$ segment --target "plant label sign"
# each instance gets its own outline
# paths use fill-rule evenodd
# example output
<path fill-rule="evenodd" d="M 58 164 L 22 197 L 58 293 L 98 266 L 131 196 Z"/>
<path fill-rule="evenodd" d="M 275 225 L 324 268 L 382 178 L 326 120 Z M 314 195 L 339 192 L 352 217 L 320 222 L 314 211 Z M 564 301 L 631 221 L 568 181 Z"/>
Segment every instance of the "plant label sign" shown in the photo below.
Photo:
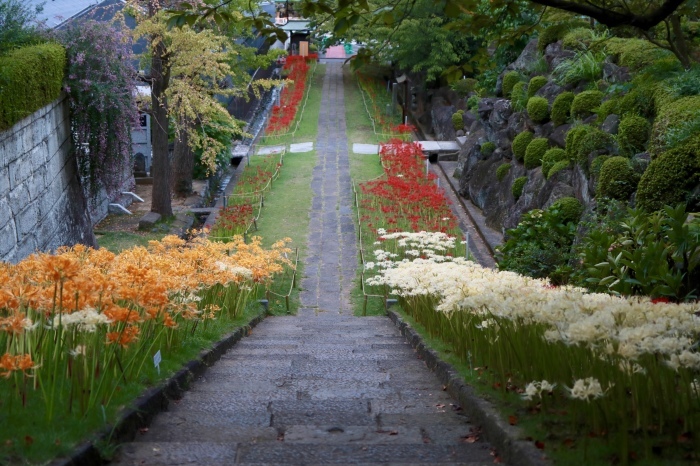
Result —
<path fill-rule="evenodd" d="M 159 350 L 158 350 L 153 357 L 154 366 L 157 368 L 159 375 L 160 373 L 160 363 L 162 359 L 161 351 Z"/>

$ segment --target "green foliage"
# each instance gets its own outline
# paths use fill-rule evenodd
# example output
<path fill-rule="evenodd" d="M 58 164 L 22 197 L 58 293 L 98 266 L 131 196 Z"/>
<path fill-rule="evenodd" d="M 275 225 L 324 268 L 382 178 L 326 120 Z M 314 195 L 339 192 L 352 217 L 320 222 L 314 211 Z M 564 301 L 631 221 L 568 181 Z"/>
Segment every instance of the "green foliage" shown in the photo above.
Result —
<path fill-rule="evenodd" d="M 478 83 L 477 80 L 470 78 L 466 78 L 453 82 L 449 87 L 454 91 L 461 97 L 466 97 L 470 93 L 474 91 Z"/>
<path fill-rule="evenodd" d="M 463 129 L 464 125 L 463 114 L 463 112 L 454 112 L 451 118 L 453 126 L 455 130 L 455 131 Z"/>
<path fill-rule="evenodd" d="M 527 92 L 528 97 L 533 97 L 537 91 L 547 84 L 548 80 L 545 76 L 534 76 L 530 81 L 527 87 Z"/>
<path fill-rule="evenodd" d="M 595 111 L 600 105 L 604 95 L 602 92 L 595 90 L 585 91 L 578 94 L 573 99 L 571 107 L 571 116 L 575 119 L 585 118 Z"/>
<path fill-rule="evenodd" d="M 597 129 L 589 125 L 579 125 L 575 126 L 568 131 L 566 135 L 566 143 L 565 148 L 567 156 L 571 161 L 576 160 L 579 146 L 580 142 L 585 135 L 592 131 Z"/>
<path fill-rule="evenodd" d="M 512 91 L 515 84 L 522 80 L 521 74 L 516 71 L 510 71 L 504 75 L 502 82 L 502 92 L 503 96 L 508 97 L 510 96 Z"/>
<path fill-rule="evenodd" d="M 696 64 L 687 70 L 683 69 L 679 71 L 677 75 L 669 79 L 667 83 L 668 87 L 676 98 L 696 95 L 700 95 L 700 65 Z"/>
<path fill-rule="evenodd" d="M 595 38 L 595 33 L 592 29 L 580 27 L 582 28 L 576 28 L 566 33 L 562 39 L 562 45 L 564 48 L 581 51 L 586 50 L 590 44 Z"/>
<path fill-rule="evenodd" d="M 585 285 L 593 291 L 629 296 L 634 295 L 650 296 L 654 298 L 665 297 L 675 301 L 691 301 L 698 298 L 700 279 L 700 219 L 689 220 L 684 204 L 666 208 L 650 214 L 641 209 L 629 209 L 626 216 L 619 220 L 610 221 L 603 218 L 594 222 L 594 228 L 583 238 L 581 250 L 582 267 L 586 274 Z"/>
<path fill-rule="evenodd" d="M 559 211 L 561 221 L 565 223 L 572 222 L 577 223 L 580 219 L 584 209 L 582 203 L 577 199 L 573 197 L 563 197 L 554 202 L 548 209 L 550 211 Z"/>
<path fill-rule="evenodd" d="M 598 177 L 602 166 L 605 162 L 607 160 L 612 156 L 608 155 L 601 155 L 594 158 L 590 165 L 589 171 L 590 175 L 594 177 Z"/>
<path fill-rule="evenodd" d="M 601 167 L 596 191 L 597 197 L 604 197 L 626 201 L 635 190 L 638 178 L 631 165 L 629 159 L 621 156 L 614 156 L 605 160 Z"/>
<path fill-rule="evenodd" d="M 565 266 L 571 257 L 570 251 L 575 232 L 575 224 L 566 218 L 570 213 L 553 208 L 544 211 L 536 209 L 524 214 L 517 227 L 506 232 L 506 243 L 498 247 L 497 254 L 498 267 L 502 270 L 508 270 L 537 278 L 543 278 L 552 275 L 557 269 Z"/>
<path fill-rule="evenodd" d="M 555 125 L 559 126 L 566 123 L 570 116 L 571 106 L 576 94 L 569 92 L 564 92 L 556 97 L 552 105 L 551 118 Z"/>
<path fill-rule="evenodd" d="M 572 58 L 563 61 L 553 70 L 553 74 L 556 80 L 562 84 L 576 84 L 583 81 L 591 82 L 595 82 L 601 79 L 603 70 L 603 62 L 605 58 L 605 54 L 598 52 L 587 51 L 581 52 Z"/>
<path fill-rule="evenodd" d="M 577 151 L 574 159 L 584 170 L 588 170 L 589 155 L 593 152 L 599 152 L 598 155 L 605 154 L 613 154 L 617 152 L 617 142 L 614 136 L 596 128 L 593 128 L 576 141 Z"/>
<path fill-rule="evenodd" d="M 528 144 L 524 158 L 524 166 L 529 169 L 535 168 L 541 165 L 543 156 L 549 148 L 549 142 L 547 138 L 535 138 Z"/>
<path fill-rule="evenodd" d="M 36 26 L 37 18 L 37 14 L 41 12 L 43 6 L 29 7 L 20 0 L 0 0 L 0 55 L 4 54 L 11 50 L 22 47 L 32 45 L 37 45 L 47 40 L 43 31 Z"/>
<path fill-rule="evenodd" d="M 571 27 L 570 23 L 562 22 L 558 22 L 547 27 L 539 33 L 538 42 L 537 46 L 540 52 L 544 52 L 548 44 L 554 43 L 562 39 Z"/>
<path fill-rule="evenodd" d="M 526 149 L 534 137 L 533 133 L 528 131 L 524 131 L 515 137 L 512 143 L 512 151 L 514 156 L 517 161 L 522 161 L 525 156 Z"/>
<path fill-rule="evenodd" d="M 523 176 L 523 177 L 516 178 L 513 182 L 513 184 L 511 190 L 513 196 L 517 201 L 522 194 L 522 192 L 527 181 L 527 176 Z"/>
<path fill-rule="evenodd" d="M 496 145 L 492 142 L 486 142 L 482 144 L 480 150 L 481 154 L 485 156 L 489 156 L 492 155 L 496 148 Z"/>
<path fill-rule="evenodd" d="M 551 148 L 545 152 L 542 158 L 542 171 L 545 178 L 549 178 L 549 172 L 553 166 L 557 163 L 565 160 L 568 161 L 568 158 L 564 149 L 558 148 Z"/>
<path fill-rule="evenodd" d="M 636 115 L 626 115 L 620 122 L 617 136 L 620 147 L 625 153 L 632 155 L 643 151 L 649 138 L 651 127 L 650 123 L 643 117 Z"/>
<path fill-rule="evenodd" d="M 605 42 L 605 51 L 616 58 L 619 65 L 626 67 L 633 71 L 640 70 L 651 65 L 657 60 L 671 56 L 670 52 L 659 47 L 646 40 L 629 38 L 611 38 Z"/>
<path fill-rule="evenodd" d="M 496 174 L 498 181 L 502 181 L 510 170 L 511 168 L 511 164 L 509 163 L 503 163 L 497 168 L 496 173 Z"/>
<path fill-rule="evenodd" d="M 557 173 L 563 170 L 570 168 L 571 164 L 571 162 L 568 158 L 565 160 L 563 160 L 555 163 L 548 172 L 548 178 L 552 177 Z"/>
<path fill-rule="evenodd" d="M 684 97 L 664 105 L 658 110 L 658 115 L 654 121 L 653 130 L 653 135 L 650 149 L 652 153 L 657 154 L 661 152 L 665 149 L 666 136 L 669 132 L 676 136 L 680 134 L 679 131 L 690 122 L 696 119 L 700 113 L 700 96 L 694 96 Z M 677 140 L 676 145 L 681 144 L 683 140 Z"/>
<path fill-rule="evenodd" d="M 62 46 L 54 43 L 48 43 L 17 49 L 0 58 L 0 130 L 8 129 L 17 122 L 40 108 L 57 99 L 60 95 L 66 64 L 66 52 Z"/>
<path fill-rule="evenodd" d="M 536 123 L 542 123 L 546 122 L 549 118 L 549 104 L 546 98 L 542 97 L 532 97 L 528 100 L 527 107 L 527 112 L 529 117 Z"/>
<path fill-rule="evenodd" d="M 620 99 L 613 97 L 601 103 L 600 107 L 598 108 L 596 112 L 598 116 L 597 122 L 602 123 L 609 115 L 614 114 L 619 115 L 619 109 Z"/>
<path fill-rule="evenodd" d="M 673 205 L 687 200 L 689 191 L 698 183 L 700 176 L 700 135 L 697 134 L 683 145 L 665 152 L 653 159 L 641 178 L 637 190 L 636 201 L 638 206 L 647 211 L 659 210 L 666 205 Z"/>
<path fill-rule="evenodd" d="M 529 98 L 528 97 L 527 87 L 525 82 L 520 81 L 514 85 L 510 95 L 512 107 L 514 111 L 521 111 L 525 110 Z"/>
<path fill-rule="evenodd" d="M 478 96 L 472 96 L 468 98 L 467 102 L 467 106 L 472 112 L 476 112 L 478 108 L 478 106 L 480 99 Z"/>

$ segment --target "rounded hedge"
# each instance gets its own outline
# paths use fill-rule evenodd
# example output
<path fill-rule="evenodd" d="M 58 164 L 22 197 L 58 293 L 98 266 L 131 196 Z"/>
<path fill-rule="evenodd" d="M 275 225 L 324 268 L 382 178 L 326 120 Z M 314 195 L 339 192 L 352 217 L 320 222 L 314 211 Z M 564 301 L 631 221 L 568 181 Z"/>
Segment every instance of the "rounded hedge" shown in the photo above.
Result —
<path fill-rule="evenodd" d="M 480 102 L 480 97 L 474 95 L 468 98 L 466 103 L 468 108 L 472 111 L 476 112 L 478 108 L 479 100 Z"/>
<path fill-rule="evenodd" d="M 516 178 L 513 183 L 512 188 L 511 190 L 513 195 L 516 200 L 522 195 L 522 192 L 527 181 L 527 177 L 523 175 L 523 177 Z"/>
<path fill-rule="evenodd" d="M 459 112 L 455 112 L 452 116 L 452 123 L 455 130 L 455 131 L 463 129 L 464 126 L 463 113 Z"/>
<path fill-rule="evenodd" d="M 496 174 L 498 181 L 502 181 L 505 177 L 511 168 L 511 164 L 509 163 L 503 163 L 497 168 L 496 173 Z"/>
<path fill-rule="evenodd" d="M 570 160 L 575 160 L 578 152 L 579 143 L 582 138 L 587 134 L 595 129 L 595 128 L 589 125 L 580 125 L 572 128 L 567 132 L 566 137 L 566 141 L 565 148 L 567 155 Z"/>
<path fill-rule="evenodd" d="M 576 28 L 566 33 L 562 39 L 562 45 L 564 48 L 582 51 L 586 50 L 593 39 L 595 33 L 590 28 L 586 28 L 580 27 L 581 28 Z"/>
<path fill-rule="evenodd" d="M 510 95 L 511 103 L 512 107 L 514 111 L 520 111 L 525 110 L 528 102 L 527 88 L 525 82 L 520 81 L 514 85 Z"/>
<path fill-rule="evenodd" d="M 570 160 L 566 159 L 559 162 L 555 163 L 549 171 L 548 174 L 549 178 L 553 177 L 554 175 L 560 171 L 567 169 L 570 167 Z"/>
<path fill-rule="evenodd" d="M 503 96 L 508 97 L 510 96 L 513 88 L 516 83 L 521 81 L 521 75 L 516 71 L 511 71 L 505 74 L 503 78 L 502 85 L 502 92 Z"/>
<path fill-rule="evenodd" d="M 496 145 L 492 142 L 486 142 L 482 144 L 481 145 L 480 150 L 481 154 L 485 156 L 489 156 L 492 155 L 496 148 Z"/>
<path fill-rule="evenodd" d="M 556 97 L 552 105 L 551 114 L 551 118 L 555 125 L 559 126 L 566 123 L 570 116 L 571 106 L 576 94 L 569 92 L 564 92 Z"/>
<path fill-rule="evenodd" d="M 680 129 L 684 124 L 693 119 L 700 113 L 700 95 L 684 97 L 664 105 L 659 110 L 653 126 L 653 138 L 650 151 L 655 154 L 662 152 L 665 148 L 665 138 L 668 133 Z"/>
<path fill-rule="evenodd" d="M 643 151 L 650 136 L 651 126 L 649 122 L 643 117 L 636 115 L 626 115 L 620 122 L 617 137 L 622 150 L 631 155 Z"/>
<path fill-rule="evenodd" d="M 600 106 L 597 111 L 598 117 L 598 122 L 601 123 L 610 115 L 613 114 L 620 115 L 618 108 L 620 103 L 620 99 L 616 98 L 612 98 L 608 100 L 603 102 L 602 102 Z"/>
<path fill-rule="evenodd" d="M 621 156 L 615 156 L 609 158 L 602 164 L 596 190 L 597 197 L 605 197 L 620 200 L 627 200 L 634 191 L 637 184 L 638 178 L 631 165 L 629 159 Z"/>
<path fill-rule="evenodd" d="M 563 223 L 573 222 L 576 223 L 579 221 L 584 209 L 584 207 L 580 201 L 573 197 L 563 197 L 554 202 L 548 209 L 550 211 L 557 211 Z"/>
<path fill-rule="evenodd" d="M 554 43 L 561 39 L 572 27 L 569 23 L 563 22 L 558 22 L 547 27 L 539 33 L 537 48 L 540 52 L 544 52 L 548 44 Z"/>
<path fill-rule="evenodd" d="M 619 65 L 626 67 L 633 71 L 639 70 L 653 64 L 655 61 L 670 55 L 670 52 L 659 47 L 646 40 L 630 38 L 612 38 L 605 41 L 605 49 L 608 54 L 616 57 Z"/>
<path fill-rule="evenodd" d="M 524 158 L 524 164 L 527 169 L 532 169 L 541 165 L 543 156 L 549 148 L 549 142 L 547 138 L 535 138 L 528 144 Z"/>
<path fill-rule="evenodd" d="M 524 131 L 515 137 L 512 143 L 512 150 L 514 157 L 519 161 L 523 161 L 527 147 L 534 138 L 534 134 L 528 131 Z"/>
<path fill-rule="evenodd" d="M 542 171 L 545 178 L 549 178 L 549 172 L 552 167 L 558 162 L 565 160 L 569 161 L 565 150 L 560 148 L 552 148 L 545 152 L 542 158 Z"/>
<path fill-rule="evenodd" d="M 547 84 L 548 80 L 545 76 L 534 76 L 529 82 L 527 89 L 527 93 L 528 97 L 533 97 L 537 91 Z"/>
<path fill-rule="evenodd" d="M 593 159 L 593 161 L 591 162 L 589 171 L 591 176 L 598 177 L 602 166 L 610 157 L 609 155 L 600 155 Z"/>
<path fill-rule="evenodd" d="M 531 97 L 527 103 L 527 112 L 529 117 L 536 123 L 542 123 L 546 122 L 549 118 L 549 105 L 547 99 L 543 97 Z"/>
<path fill-rule="evenodd" d="M 614 136 L 596 128 L 593 128 L 577 141 L 577 150 L 575 160 L 579 165 L 585 169 L 588 169 L 589 156 L 592 152 L 597 151 L 607 154 L 615 154 L 617 151 L 617 142 Z"/>
<path fill-rule="evenodd" d="M 571 106 L 571 116 L 574 118 L 583 118 L 590 115 L 594 110 L 600 106 L 604 95 L 601 91 L 593 90 L 582 92 L 576 95 L 573 100 Z"/>
<path fill-rule="evenodd" d="M 666 205 L 673 205 L 686 200 L 689 191 L 698 183 L 700 176 L 700 135 L 696 135 L 683 145 L 665 152 L 653 159 L 642 176 L 637 189 L 636 201 L 638 206 L 648 211 L 660 210 Z"/>

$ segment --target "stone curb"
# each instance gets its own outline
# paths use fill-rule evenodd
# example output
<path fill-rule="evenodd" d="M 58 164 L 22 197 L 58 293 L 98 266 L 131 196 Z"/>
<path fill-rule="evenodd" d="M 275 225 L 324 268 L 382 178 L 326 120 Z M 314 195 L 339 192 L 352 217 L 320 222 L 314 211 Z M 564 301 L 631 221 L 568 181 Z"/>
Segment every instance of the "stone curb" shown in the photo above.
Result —
<path fill-rule="evenodd" d="M 49 463 L 50 466 L 92 466 L 104 464 L 104 460 L 95 446 L 96 442 L 108 442 L 112 444 L 118 444 L 133 441 L 139 429 L 150 424 L 156 415 L 167 410 L 170 400 L 181 398 L 183 393 L 188 390 L 191 383 L 217 361 L 252 329 L 264 319 L 264 314 L 261 314 L 215 343 L 211 349 L 203 350 L 196 359 L 190 361 L 181 369 L 169 378 L 163 381 L 159 386 L 148 389 L 122 414 L 114 427 L 107 427 L 93 438 L 78 445 L 68 458 L 58 458 Z"/>
<path fill-rule="evenodd" d="M 419 356 L 447 388 L 447 392 L 458 401 L 461 407 L 473 423 L 479 425 L 485 438 L 495 447 L 499 455 L 506 464 L 522 466 L 552 466 L 544 453 L 536 448 L 533 442 L 521 440 L 524 435 L 518 427 L 512 426 L 503 420 L 501 415 L 490 402 L 480 397 L 473 388 L 466 384 L 453 366 L 440 359 L 439 353 L 429 347 L 418 333 L 394 311 L 388 310 L 388 316 L 399 329 L 401 333 L 417 352 Z"/>

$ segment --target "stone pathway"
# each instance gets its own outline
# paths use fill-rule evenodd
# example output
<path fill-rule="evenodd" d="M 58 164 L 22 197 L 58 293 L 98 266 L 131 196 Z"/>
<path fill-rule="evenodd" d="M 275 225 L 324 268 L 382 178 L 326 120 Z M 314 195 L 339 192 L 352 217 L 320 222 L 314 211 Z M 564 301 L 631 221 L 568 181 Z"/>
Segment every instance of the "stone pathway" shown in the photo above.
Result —
<path fill-rule="evenodd" d="M 357 263 L 345 126 L 341 66 L 329 63 L 324 82 L 317 148 L 319 159 L 313 173 L 314 202 L 310 216 L 309 255 L 302 284 L 302 307 L 297 316 L 270 317 L 257 326 L 251 336 L 242 340 L 202 377 L 185 396 L 156 418 L 148 431 L 123 447 L 117 464 L 126 465 L 333 464 L 468 464 L 493 464 L 492 448 L 482 441 L 470 442 L 475 439 L 473 427 L 387 317 L 353 317 L 349 298 Z"/>

